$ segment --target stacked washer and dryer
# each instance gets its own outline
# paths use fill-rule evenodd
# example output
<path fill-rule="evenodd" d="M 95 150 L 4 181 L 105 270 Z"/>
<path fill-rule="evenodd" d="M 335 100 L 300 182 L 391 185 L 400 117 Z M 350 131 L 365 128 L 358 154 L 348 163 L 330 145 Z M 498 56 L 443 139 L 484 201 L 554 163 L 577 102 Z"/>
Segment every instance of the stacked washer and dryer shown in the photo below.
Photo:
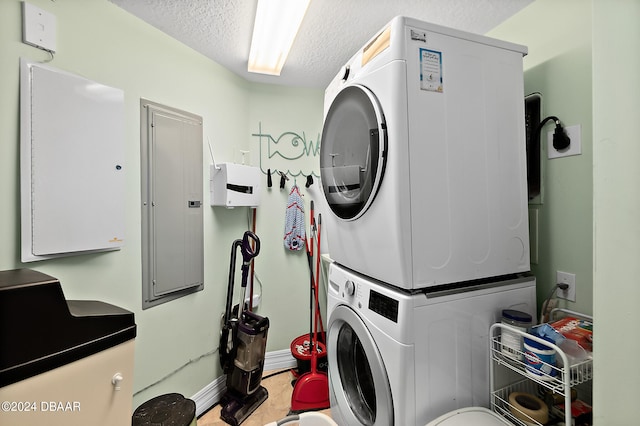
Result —
<path fill-rule="evenodd" d="M 327 339 L 332 418 L 340 425 L 424 425 L 442 414 L 467 406 L 489 407 L 489 329 L 506 307 L 535 314 L 535 279 L 529 275 L 529 254 L 523 78 L 522 60 L 526 47 L 398 16 L 353 56 L 327 88 L 320 160 L 322 187 L 332 216 L 325 219 L 331 264 L 328 278 Z"/>

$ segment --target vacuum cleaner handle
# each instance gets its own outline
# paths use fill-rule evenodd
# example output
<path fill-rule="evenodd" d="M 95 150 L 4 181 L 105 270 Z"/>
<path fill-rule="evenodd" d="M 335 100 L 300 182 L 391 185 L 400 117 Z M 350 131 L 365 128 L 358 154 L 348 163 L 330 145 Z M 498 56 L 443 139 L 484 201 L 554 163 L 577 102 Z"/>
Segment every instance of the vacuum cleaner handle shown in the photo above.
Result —
<path fill-rule="evenodd" d="M 252 259 L 258 255 L 260 251 L 260 241 L 256 234 L 251 231 L 245 231 L 242 241 L 242 253 L 244 262 L 247 263 Z M 252 243 L 254 243 L 256 247 L 252 247 Z"/>
<path fill-rule="evenodd" d="M 231 251 L 227 293 L 224 318 L 220 334 L 219 347 L 219 355 L 220 363 L 225 374 L 229 369 L 233 359 L 232 354 L 233 348 L 229 351 L 229 338 L 231 333 L 231 341 L 234 342 L 237 328 L 237 319 L 232 318 L 232 310 L 234 283 L 235 272 L 236 254 L 237 248 L 242 245 L 242 241 L 238 239 L 232 243 Z"/>
<path fill-rule="evenodd" d="M 252 259 L 258 256 L 260 249 L 260 241 L 256 234 L 250 231 L 245 231 L 242 241 L 241 250 L 243 258 L 242 273 L 242 281 L 241 285 L 244 289 L 247 285 L 249 268 L 250 263 Z"/>
<path fill-rule="evenodd" d="M 228 283 L 227 295 L 225 307 L 225 316 L 224 323 L 226 324 L 230 322 L 232 318 L 232 307 L 234 287 L 235 268 L 236 258 L 236 249 L 242 245 L 242 241 L 238 239 L 233 242 L 231 250 Z"/>

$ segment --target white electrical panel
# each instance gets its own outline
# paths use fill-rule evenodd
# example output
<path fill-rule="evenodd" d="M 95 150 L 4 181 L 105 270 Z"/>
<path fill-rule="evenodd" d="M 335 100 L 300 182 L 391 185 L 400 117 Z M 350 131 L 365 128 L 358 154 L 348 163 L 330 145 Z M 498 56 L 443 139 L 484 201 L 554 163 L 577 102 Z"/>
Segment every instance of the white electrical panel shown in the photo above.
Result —
<path fill-rule="evenodd" d="M 260 184 L 262 176 L 259 168 L 250 166 L 230 163 L 215 164 L 210 165 L 210 202 L 212 206 L 222 206 L 230 208 L 237 207 L 257 207 L 260 203 Z"/>
<path fill-rule="evenodd" d="M 21 165 L 22 261 L 26 262 L 54 257 L 117 249 L 124 245 L 124 202 L 125 184 L 124 143 L 124 92 L 120 90 L 35 62 L 22 59 L 20 87 L 21 103 Z"/>
<path fill-rule="evenodd" d="M 42 49 L 52 52 L 56 52 L 56 31 L 57 21 L 55 15 L 26 2 L 22 2 L 23 20 L 23 42 Z"/>

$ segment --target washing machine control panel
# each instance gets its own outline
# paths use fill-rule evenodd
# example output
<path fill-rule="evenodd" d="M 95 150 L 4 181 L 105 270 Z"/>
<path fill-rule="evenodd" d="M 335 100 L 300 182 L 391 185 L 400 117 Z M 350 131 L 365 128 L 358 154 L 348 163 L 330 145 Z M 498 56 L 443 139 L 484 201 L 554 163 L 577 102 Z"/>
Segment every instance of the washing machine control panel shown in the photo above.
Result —
<path fill-rule="evenodd" d="M 374 290 L 370 290 L 368 307 L 371 311 L 375 312 L 392 321 L 398 323 L 399 301 L 397 300 L 377 292 Z"/>
<path fill-rule="evenodd" d="M 348 279 L 345 283 L 345 294 L 348 296 L 354 296 L 355 294 L 355 284 L 353 281 L 349 280 Z"/>

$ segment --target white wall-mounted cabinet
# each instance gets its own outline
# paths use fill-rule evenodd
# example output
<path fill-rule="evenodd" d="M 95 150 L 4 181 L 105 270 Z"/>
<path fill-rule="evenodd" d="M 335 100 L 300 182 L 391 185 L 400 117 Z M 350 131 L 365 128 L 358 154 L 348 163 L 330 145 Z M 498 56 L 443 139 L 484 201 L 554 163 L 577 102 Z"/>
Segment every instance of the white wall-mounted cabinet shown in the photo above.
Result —
<path fill-rule="evenodd" d="M 35 62 L 21 59 L 21 211 L 22 261 L 27 262 L 55 257 L 118 249 L 124 244 L 124 192 L 125 188 L 124 145 L 124 91 Z"/>

